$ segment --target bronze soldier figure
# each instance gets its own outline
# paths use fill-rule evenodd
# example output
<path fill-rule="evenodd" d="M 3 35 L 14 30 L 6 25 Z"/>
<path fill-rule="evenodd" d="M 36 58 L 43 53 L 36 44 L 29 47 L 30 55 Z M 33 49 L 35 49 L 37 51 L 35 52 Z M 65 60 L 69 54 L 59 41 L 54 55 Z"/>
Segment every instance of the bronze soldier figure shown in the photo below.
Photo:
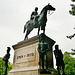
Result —
<path fill-rule="evenodd" d="M 7 75 L 7 71 L 8 65 L 8 60 L 10 57 L 10 53 L 9 53 L 11 49 L 10 47 L 7 47 L 7 53 L 3 58 L 3 59 L 5 66 L 5 71 L 3 75 Z"/>
<path fill-rule="evenodd" d="M 63 55 L 61 51 L 60 49 L 59 51 L 59 45 L 55 45 L 54 55 L 55 55 L 56 60 L 56 64 L 58 72 L 58 75 L 62 75 L 60 73 L 60 69 L 62 66 L 63 74 L 64 75 L 65 75 L 64 70 L 65 65 L 64 67 Z"/>
<path fill-rule="evenodd" d="M 47 59 L 48 61 L 47 52 L 49 50 L 49 46 L 48 45 L 45 41 L 45 34 L 42 33 L 40 36 L 39 41 L 38 47 L 39 57 L 39 64 L 42 64 L 42 69 L 44 70 L 45 69 L 44 66 L 46 66 L 46 70 L 48 69 L 48 63 Z M 41 59 L 41 63 L 40 61 Z M 46 65 L 45 64 L 46 62 Z"/>

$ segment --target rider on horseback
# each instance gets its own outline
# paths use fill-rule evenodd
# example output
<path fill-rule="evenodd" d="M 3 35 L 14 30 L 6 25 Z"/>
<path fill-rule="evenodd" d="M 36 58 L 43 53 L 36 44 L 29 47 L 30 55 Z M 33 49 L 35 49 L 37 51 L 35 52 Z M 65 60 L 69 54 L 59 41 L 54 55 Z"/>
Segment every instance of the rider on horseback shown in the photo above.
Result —
<path fill-rule="evenodd" d="M 40 26 L 42 31 L 43 30 L 43 33 L 45 33 L 45 26 L 46 26 L 46 22 L 47 22 L 47 10 L 50 10 L 50 11 L 52 10 L 55 11 L 55 8 L 51 6 L 50 4 L 47 5 L 41 10 L 40 14 L 38 15 L 38 12 L 37 11 L 38 11 L 38 8 L 36 6 L 35 11 L 33 11 L 30 18 L 30 20 L 26 22 L 25 26 L 24 26 L 24 33 L 25 33 L 25 31 L 26 31 L 25 39 L 27 38 L 30 33 L 34 28 L 38 28 L 38 35 L 39 35 L 39 31 L 40 31 Z M 27 30 L 27 31 L 26 31 Z"/>
<path fill-rule="evenodd" d="M 38 12 L 38 7 L 35 7 L 35 11 L 32 12 L 30 20 L 32 21 L 33 25 L 33 26 L 37 26 L 38 24 L 38 16 L 39 18 L 38 14 L 37 10 Z"/>
<path fill-rule="evenodd" d="M 30 20 L 33 20 L 37 15 L 38 17 L 38 13 L 37 10 L 38 12 L 38 7 L 35 7 L 35 11 L 32 12 Z"/>

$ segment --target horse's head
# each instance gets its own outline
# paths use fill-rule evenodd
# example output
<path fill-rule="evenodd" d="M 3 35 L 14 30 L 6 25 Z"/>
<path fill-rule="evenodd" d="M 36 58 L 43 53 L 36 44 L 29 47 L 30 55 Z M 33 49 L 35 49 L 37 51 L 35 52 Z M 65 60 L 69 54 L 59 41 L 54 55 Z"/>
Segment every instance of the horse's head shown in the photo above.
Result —
<path fill-rule="evenodd" d="M 50 5 L 50 3 L 46 6 L 47 10 L 50 10 L 55 11 L 56 9 Z"/>

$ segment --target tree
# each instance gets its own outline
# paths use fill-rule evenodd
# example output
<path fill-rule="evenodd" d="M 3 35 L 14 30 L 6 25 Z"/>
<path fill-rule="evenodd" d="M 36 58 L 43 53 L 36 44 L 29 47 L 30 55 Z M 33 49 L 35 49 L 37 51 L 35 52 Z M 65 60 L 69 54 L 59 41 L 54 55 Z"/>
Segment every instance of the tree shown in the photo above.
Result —
<path fill-rule="evenodd" d="M 75 34 L 73 34 L 69 36 L 66 36 L 67 38 L 72 39 L 74 36 L 75 38 Z"/>
<path fill-rule="evenodd" d="M 2 58 L 0 56 L 0 75 L 4 72 L 4 67 Z"/>
<path fill-rule="evenodd" d="M 75 0 L 70 0 L 73 2 L 75 2 Z"/>
<path fill-rule="evenodd" d="M 0 75 L 4 73 L 5 69 L 3 60 L 0 56 Z M 9 61 L 8 63 L 8 69 L 7 73 L 12 69 L 12 65 Z"/>
<path fill-rule="evenodd" d="M 65 71 L 67 74 L 68 75 L 75 75 L 75 58 L 70 55 L 75 55 L 75 49 L 71 49 L 72 52 L 65 52 L 64 55 L 64 59 L 63 57 L 65 66 Z M 69 12 L 72 16 L 75 16 L 75 5 L 73 4 L 71 4 L 72 8 Z M 75 33 L 69 36 L 67 36 L 67 38 L 72 39 L 74 36 L 75 38 Z M 75 2 L 75 0 L 70 0 L 73 2 Z M 74 27 L 74 29 L 75 29 L 75 28 Z"/>
<path fill-rule="evenodd" d="M 73 58 L 72 55 L 71 57 L 69 52 L 65 52 L 64 54 L 64 58 L 63 58 L 65 66 L 65 73 L 68 75 L 75 75 L 75 58 Z"/>
<path fill-rule="evenodd" d="M 75 16 L 75 5 L 73 4 L 71 4 L 72 8 L 69 12 L 70 14 Z M 75 2 L 75 0 L 70 0 L 73 2 Z"/>
<path fill-rule="evenodd" d="M 75 55 L 75 49 L 70 49 L 73 51 L 69 53 L 72 55 Z"/>
<path fill-rule="evenodd" d="M 73 4 L 71 4 L 72 9 L 68 12 L 72 15 L 75 16 L 75 5 Z M 75 38 L 75 33 L 69 36 L 66 36 L 67 38 L 72 39 L 74 36 Z M 75 2 L 75 0 L 72 0 L 70 1 Z M 75 29 L 75 28 L 74 27 L 74 29 Z"/>

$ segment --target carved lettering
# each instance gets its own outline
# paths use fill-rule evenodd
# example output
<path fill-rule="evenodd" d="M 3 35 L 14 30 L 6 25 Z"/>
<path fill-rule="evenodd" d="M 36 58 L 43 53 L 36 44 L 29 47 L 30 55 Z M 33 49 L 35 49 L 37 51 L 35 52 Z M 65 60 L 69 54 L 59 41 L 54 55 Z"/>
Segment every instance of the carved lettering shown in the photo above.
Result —
<path fill-rule="evenodd" d="M 34 56 L 34 53 L 30 53 L 26 55 L 17 56 L 17 59 L 21 59 L 25 57 L 29 57 Z"/>
<path fill-rule="evenodd" d="M 17 56 L 17 59 L 19 59 L 23 58 L 23 55 L 19 56 Z"/>

